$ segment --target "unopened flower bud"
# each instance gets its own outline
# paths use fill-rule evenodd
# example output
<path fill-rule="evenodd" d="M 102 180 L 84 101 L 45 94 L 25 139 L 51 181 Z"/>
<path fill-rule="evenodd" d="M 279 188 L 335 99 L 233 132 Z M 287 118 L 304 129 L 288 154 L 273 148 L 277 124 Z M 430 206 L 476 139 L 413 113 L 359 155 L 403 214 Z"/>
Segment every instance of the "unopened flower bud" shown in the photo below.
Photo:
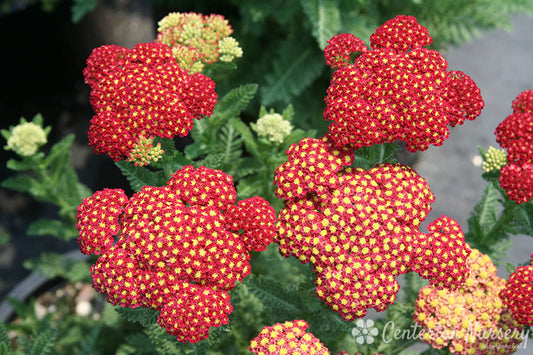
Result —
<path fill-rule="evenodd" d="M 507 164 L 507 158 L 505 150 L 501 149 L 497 149 L 491 146 L 483 156 L 484 160 L 482 166 L 483 170 L 486 172 L 490 172 L 494 170 L 499 170 Z"/>
<path fill-rule="evenodd" d="M 47 142 L 46 133 L 44 129 L 39 125 L 32 122 L 23 122 L 13 128 L 11 132 L 11 135 L 7 141 L 6 149 L 11 150 L 22 156 L 31 156 L 37 153 L 38 149 Z"/>

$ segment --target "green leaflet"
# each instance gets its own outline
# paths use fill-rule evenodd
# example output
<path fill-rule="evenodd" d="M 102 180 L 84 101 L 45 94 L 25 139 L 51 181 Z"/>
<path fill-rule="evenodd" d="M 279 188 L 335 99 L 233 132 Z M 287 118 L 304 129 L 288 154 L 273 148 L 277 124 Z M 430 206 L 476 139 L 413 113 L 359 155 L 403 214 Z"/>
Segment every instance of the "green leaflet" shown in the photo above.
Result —
<path fill-rule="evenodd" d="M 90 283 L 91 279 L 89 269 L 90 265 L 87 261 L 66 257 L 57 253 L 43 253 L 37 258 L 24 261 L 23 266 L 30 270 L 35 271 L 51 279 L 58 277 L 64 278 L 73 283 L 78 282 L 86 282 Z"/>
<path fill-rule="evenodd" d="M 145 186 L 161 186 L 165 185 L 166 181 L 163 171 L 152 171 L 145 167 L 136 166 L 132 163 L 129 163 L 125 161 L 119 161 L 114 163 L 121 171 L 124 176 L 125 176 L 129 182 L 132 189 L 136 192 L 141 190 Z"/>
<path fill-rule="evenodd" d="M 288 103 L 294 97 L 299 95 L 321 74 L 325 67 L 323 57 L 318 48 L 312 46 L 306 38 L 302 38 L 297 41 L 289 40 L 280 43 L 278 52 L 275 58 L 272 62 L 272 71 L 265 75 L 266 85 L 262 86 L 260 90 L 261 96 L 261 103 L 264 105 L 271 105 L 276 102 Z"/>
<path fill-rule="evenodd" d="M 301 4 L 312 25 L 312 33 L 318 43 L 320 49 L 324 49 L 326 46 L 329 39 L 335 35 L 340 33 L 341 27 L 341 21 L 338 0 L 300 0 Z"/>
<path fill-rule="evenodd" d="M 28 227 L 27 234 L 32 236 L 51 235 L 61 240 L 67 241 L 78 237 L 78 232 L 75 226 L 71 223 L 65 223 L 64 221 L 58 220 L 41 219 L 34 222 Z"/>
<path fill-rule="evenodd" d="M 115 310 L 122 318 L 131 322 L 136 322 L 140 324 L 144 327 L 149 327 L 155 325 L 158 327 L 157 323 L 157 319 L 159 315 L 159 312 L 153 309 L 143 307 L 133 308 L 115 306 Z"/>

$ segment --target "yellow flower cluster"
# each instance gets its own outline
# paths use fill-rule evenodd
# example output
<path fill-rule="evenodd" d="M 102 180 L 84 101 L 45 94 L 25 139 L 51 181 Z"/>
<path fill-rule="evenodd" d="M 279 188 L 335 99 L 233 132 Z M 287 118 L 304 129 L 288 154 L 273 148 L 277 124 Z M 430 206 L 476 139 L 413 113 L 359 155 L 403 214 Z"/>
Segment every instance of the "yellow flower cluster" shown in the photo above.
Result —
<path fill-rule="evenodd" d="M 256 355 L 266 355 L 270 354 L 283 355 L 330 355 L 329 350 L 312 334 L 305 331 L 310 326 L 303 320 L 295 320 L 282 323 L 277 323 L 272 326 L 264 327 L 260 333 L 256 338 L 252 339 L 249 348 L 252 353 Z"/>
<path fill-rule="evenodd" d="M 172 48 L 174 56 L 177 60 L 180 66 L 185 69 L 191 74 L 200 73 L 206 65 L 219 61 L 224 62 L 230 62 L 242 56 L 243 52 L 237 40 L 229 36 L 234 32 L 229 23 L 222 15 L 217 15 L 213 14 L 208 16 L 197 13 L 182 13 L 174 12 L 169 14 L 158 22 L 158 34 L 155 42 L 166 44 Z"/>
<path fill-rule="evenodd" d="M 155 146 L 153 146 L 153 141 L 154 137 L 147 138 L 140 136 L 137 140 L 134 146 L 130 152 L 128 159 L 129 162 L 133 162 L 137 166 L 142 166 L 149 165 L 151 161 L 156 162 L 161 158 L 164 153 L 164 149 L 161 149 L 161 144 L 159 143 Z"/>
<path fill-rule="evenodd" d="M 490 258 L 474 248 L 467 261 L 469 274 L 463 286 L 454 291 L 446 289 L 438 290 L 430 285 L 421 289 L 415 305 L 416 309 L 414 319 L 423 329 L 420 334 L 421 339 L 438 349 L 448 346 L 451 353 L 464 354 L 507 354 L 514 353 L 522 340 L 522 328 L 504 306 L 498 294 L 506 282 L 496 275 L 497 270 Z"/>

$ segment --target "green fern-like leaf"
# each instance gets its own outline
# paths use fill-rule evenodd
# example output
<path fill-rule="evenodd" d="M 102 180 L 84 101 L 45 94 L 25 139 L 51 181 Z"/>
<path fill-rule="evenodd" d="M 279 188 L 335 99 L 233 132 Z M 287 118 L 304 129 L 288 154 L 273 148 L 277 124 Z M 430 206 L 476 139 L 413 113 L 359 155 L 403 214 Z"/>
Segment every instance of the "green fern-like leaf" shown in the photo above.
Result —
<path fill-rule="evenodd" d="M 27 355 L 46 355 L 51 354 L 54 347 L 58 331 L 57 328 L 51 326 L 50 322 L 45 318 L 39 324 L 32 337 L 29 348 L 27 350 Z"/>
<path fill-rule="evenodd" d="M 221 128 L 219 136 L 219 141 L 221 145 L 223 155 L 224 155 L 222 164 L 228 164 L 239 159 L 242 154 L 242 146 L 243 140 L 233 126 L 227 123 Z"/>
<path fill-rule="evenodd" d="M 280 43 L 278 52 L 272 63 L 272 72 L 265 75 L 266 85 L 261 87 L 261 103 L 268 106 L 276 102 L 288 103 L 294 97 L 299 95 L 321 74 L 325 67 L 323 57 L 318 48 L 314 46 L 304 37 L 297 41 L 290 40 Z"/>
<path fill-rule="evenodd" d="M 266 309 L 269 309 L 269 316 L 272 318 L 270 322 L 277 322 L 292 319 L 297 319 L 302 316 L 304 306 L 297 288 L 286 288 L 275 280 L 269 279 L 261 276 L 250 275 L 242 281 L 249 288 L 249 292 L 253 294 L 264 303 Z"/>
<path fill-rule="evenodd" d="M 148 308 L 143 307 L 133 308 L 124 307 L 116 306 L 115 310 L 122 318 L 131 322 L 136 322 L 140 324 L 144 327 L 150 327 L 154 325 L 160 328 L 157 324 L 157 319 L 159 315 L 158 311 Z"/>
<path fill-rule="evenodd" d="M 179 355 L 186 352 L 184 350 L 183 353 L 180 349 L 185 349 L 185 345 L 177 342 L 175 338 L 171 336 L 162 328 L 156 323 L 154 324 L 148 325 L 144 331 L 148 336 L 150 340 L 155 348 L 157 354 L 162 355 Z"/>
<path fill-rule="evenodd" d="M 327 45 L 327 41 L 333 36 L 339 33 L 341 28 L 341 19 L 338 1 L 336 0 L 301 0 L 301 4 L 312 25 L 312 33 L 319 45 L 320 49 L 324 49 Z"/>
<path fill-rule="evenodd" d="M 144 167 L 136 166 L 134 164 L 123 161 L 119 161 L 114 164 L 118 167 L 129 182 L 132 189 L 137 192 L 141 190 L 145 186 L 162 186 L 166 184 L 166 180 L 162 171 L 152 171 Z"/>
<path fill-rule="evenodd" d="M 514 217 L 510 224 L 512 234 L 522 234 L 526 235 L 533 236 L 533 205 L 530 203 L 521 204 L 515 213 Z"/>
<path fill-rule="evenodd" d="M 214 125 L 216 126 L 220 126 L 225 123 L 228 118 L 238 116 L 247 106 L 254 97 L 258 88 L 258 84 L 245 84 L 229 91 L 216 105 L 213 114 L 216 118 Z"/>

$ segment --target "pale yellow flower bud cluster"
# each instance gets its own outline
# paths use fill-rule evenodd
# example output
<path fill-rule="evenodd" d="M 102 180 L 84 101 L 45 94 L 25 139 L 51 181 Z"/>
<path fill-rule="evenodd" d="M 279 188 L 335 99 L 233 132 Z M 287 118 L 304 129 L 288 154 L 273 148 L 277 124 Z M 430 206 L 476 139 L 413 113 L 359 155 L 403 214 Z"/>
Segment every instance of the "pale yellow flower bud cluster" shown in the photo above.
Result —
<path fill-rule="evenodd" d="M 277 143 L 282 143 L 285 137 L 289 135 L 293 128 L 289 121 L 284 120 L 282 116 L 276 113 L 267 114 L 258 119 L 255 127 L 256 131 L 259 136 L 266 137 L 269 141 Z"/>
<path fill-rule="evenodd" d="M 46 132 L 41 126 L 32 122 L 23 122 L 13 128 L 11 132 L 11 135 L 7 141 L 6 149 L 11 150 L 22 156 L 31 156 L 37 153 L 39 147 L 47 143 Z"/>
<path fill-rule="evenodd" d="M 483 170 L 486 172 L 490 172 L 495 170 L 499 170 L 507 164 L 507 158 L 505 150 L 501 149 L 497 149 L 491 146 L 483 156 L 484 160 L 482 166 Z"/>

